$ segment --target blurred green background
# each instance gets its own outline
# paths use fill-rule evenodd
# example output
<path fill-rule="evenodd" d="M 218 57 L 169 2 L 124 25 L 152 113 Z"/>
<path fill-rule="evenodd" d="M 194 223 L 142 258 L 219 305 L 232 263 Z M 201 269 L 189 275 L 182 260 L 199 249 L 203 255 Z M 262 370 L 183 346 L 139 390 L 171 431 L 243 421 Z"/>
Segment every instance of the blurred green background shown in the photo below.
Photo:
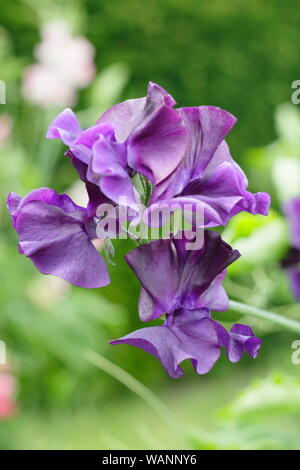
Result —
<path fill-rule="evenodd" d="M 243 317 L 242 321 L 251 325 L 264 342 L 256 361 L 244 357 L 239 364 L 230 364 L 223 356 L 207 376 L 196 376 L 188 364 L 184 364 L 186 375 L 178 381 L 169 379 L 156 359 L 142 351 L 128 346 L 109 346 L 108 341 L 141 326 L 136 312 L 140 286 L 122 258 L 132 246 L 130 241 L 115 242 L 115 265 L 110 266 L 112 284 L 100 290 L 84 290 L 70 286 L 61 280 L 39 274 L 28 260 L 18 254 L 15 234 L 11 228 L 4 204 L 9 190 L 24 195 L 33 188 L 48 185 L 61 192 L 68 191 L 80 202 L 84 196 L 61 143 L 44 139 L 48 123 L 64 106 L 33 102 L 23 91 L 26 69 L 38 61 L 33 49 L 41 40 L 41 27 L 54 19 L 69 23 L 72 35 L 86 37 L 94 47 L 96 71 L 90 83 L 78 90 L 72 105 L 84 126 L 91 125 L 103 110 L 120 100 L 145 95 L 148 80 L 157 82 L 169 91 L 181 106 L 208 104 L 220 106 L 237 116 L 238 122 L 228 139 L 234 157 L 247 173 L 251 191 L 270 191 L 273 201 L 271 215 L 266 219 L 243 214 L 235 218 L 224 230 L 223 237 L 244 255 L 230 270 L 226 288 L 231 298 L 300 320 L 300 308 L 293 298 L 285 273 L 280 270 L 280 260 L 288 248 L 287 225 L 281 211 L 281 204 L 291 196 L 300 195 L 300 108 L 291 104 L 291 83 L 300 78 L 299 36 L 300 10 L 297 0 L 262 2 L 258 0 L 244 1 L 154 0 L 142 1 L 66 0 L 2 0 L 0 25 L 0 78 L 6 85 L 6 104 L 0 104 L 1 211 L 0 258 L 0 337 L 7 345 L 7 364 L 0 372 L 12 375 L 16 383 L 13 411 L 0 420 L 0 449 L 160 449 L 169 448 L 215 449 L 300 449 L 300 366 L 292 363 L 292 343 L 297 336 L 265 322 Z M 241 317 L 231 312 L 224 312 L 215 316 L 227 326 Z M 121 368 L 116 370 L 111 363 L 92 364 L 90 349 Z"/>

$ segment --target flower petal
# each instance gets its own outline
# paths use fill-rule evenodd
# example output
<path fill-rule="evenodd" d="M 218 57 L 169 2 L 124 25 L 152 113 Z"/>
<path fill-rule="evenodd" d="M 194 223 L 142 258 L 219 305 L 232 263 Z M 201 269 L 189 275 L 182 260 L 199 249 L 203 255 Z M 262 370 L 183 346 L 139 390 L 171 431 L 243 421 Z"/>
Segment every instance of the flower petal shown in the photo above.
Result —
<path fill-rule="evenodd" d="M 133 131 L 128 139 L 128 160 L 129 166 L 145 176 L 154 184 L 157 184 L 173 172 L 183 158 L 188 144 L 188 137 L 184 122 L 177 110 L 171 109 L 174 102 L 166 92 L 159 86 L 150 82 L 148 89 L 147 99 L 145 105 L 140 121 Z"/>
<path fill-rule="evenodd" d="M 238 362 L 241 358 L 245 350 L 252 358 L 256 358 L 258 354 L 262 341 L 254 335 L 253 331 L 249 326 L 241 324 L 234 324 L 230 330 L 229 334 L 230 338 L 229 342 L 227 345 L 227 351 L 228 359 L 232 362 Z"/>
<path fill-rule="evenodd" d="M 111 123 L 114 127 L 116 139 L 120 142 L 126 142 L 127 150 L 127 160 L 130 167 L 148 178 L 152 183 L 157 184 L 169 175 L 176 168 L 183 157 L 188 144 L 188 139 L 184 122 L 178 111 L 173 109 L 175 102 L 167 92 L 157 84 L 150 82 L 148 88 L 147 97 L 134 100 L 128 100 L 113 107 L 102 115 L 99 121 Z"/>
<path fill-rule="evenodd" d="M 105 286 L 110 282 L 104 261 L 93 245 L 85 227 L 86 209 L 76 205 L 67 195 L 59 195 L 53 190 L 49 188 L 41 188 L 30 193 L 21 200 L 16 212 L 14 208 L 14 226 L 18 234 L 19 246 L 19 252 L 29 257 L 40 271 L 45 274 L 54 274 L 75 285 L 88 288 Z"/>
<path fill-rule="evenodd" d="M 126 260 L 137 276 L 143 287 L 139 303 L 140 318 L 144 321 L 159 317 L 165 313 L 172 313 L 176 308 L 185 307 L 190 309 L 204 307 L 212 304 L 212 290 L 205 296 L 204 294 L 218 275 L 223 272 L 226 267 L 238 258 L 240 254 L 223 241 L 218 233 L 207 230 L 204 234 L 204 245 L 198 250 L 187 250 L 187 239 L 157 240 L 137 248 L 126 255 Z M 224 303 L 224 291 L 219 289 L 220 278 L 215 284 L 215 299 L 213 305 L 221 307 Z"/>
<path fill-rule="evenodd" d="M 66 145 L 70 146 L 79 136 L 82 131 L 80 124 L 72 110 L 69 108 L 67 108 L 59 114 L 53 121 L 50 125 L 47 132 L 46 137 L 50 139 L 61 139 Z"/>
<path fill-rule="evenodd" d="M 138 202 L 138 196 L 135 190 L 132 182 L 126 170 L 126 161 L 124 156 L 125 150 L 122 144 L 115 142 L 108 141 L 102 134 L 93 147 L 93 155 L 88 166 L 86 176 L 87 180 L 97 185 L 106 196 L 117 204 L 121 204 L 121 197 L 125 200 L 129 207 L 136 208 Z"/>
<path fill-rule="evenodd" d="M 214 154 L 204 171 L 201 177 L 186 184 L 180 195 L 169 199 L 160 199 L 159 193 L 154 194 L 152 202 L 148 210 L 149 213 L 153 210 L 151 206 L 168 206 L 181 205 L 184 209 L 184 204 L 191 204 L 195 211 L 197 206 L 201 207 L 204 215 L 204 227 L 211 227 L 224 225 L 235 215 L 242 211 L 247 211 L 253 214 L 258 214 L 267 215 L 270 204 L 270 196 L 266 193 L 261 192 L 253 194 L 247 190 L 248 183 L 245 175 L 239 166 L 231 158 L 227 144 L 224 140 Z"/>
<path fill-rule="evenodd" d="M 290 229 L 290 233 L 291 245 L 295 248 L 300 250 L 300 199 L 294 198 L 284 205 L 284 211 L 287 217 Z"/>
<path fill-rule="evenodd" d="M 192 181 L 201 177 L 205 169 L 219 146 L 227 134 L 236 123 L 236 118 L 228 112 L 220 108 L 212 106 L 201 106 L 199 107 L 182 108 L 178 110 L 184 121 L 188 132 L 189 142 L 185 156 L 176 170 L 156 187 L 153 194 L 153 202 L 163 198 L 171 198 L 182 193 L 185 187 Z"/>
<path fill-rule="evenodd" d="M 220 350 L 219 337 L 214 321 L 207 317 L 205 312 L 198 311 L 192 312 L 182 310 L 174 315 L 173 324 L 169 326 L 165 325 L 145 328 L 138 330 L 120 339 L 111 341 L 112 345 L 126 343 L 143 349 L 157 358 L 161 361 L 164 368 L 169 375 L 174 378 L 178 378 L 182 376 L 183 372 L 179 364 L 186 359 L 190 359 L 197 373 L 202 374 L 209 372 L 219 357 L 221 352 Z"/>
<path fill-rule="evenodd" d="M 289 269 L 287 271 L 289 277 L 292 290 L 295 298 L 300 302 L 300 269 L 299 265 L 294 267 L 289 267 Z"/>

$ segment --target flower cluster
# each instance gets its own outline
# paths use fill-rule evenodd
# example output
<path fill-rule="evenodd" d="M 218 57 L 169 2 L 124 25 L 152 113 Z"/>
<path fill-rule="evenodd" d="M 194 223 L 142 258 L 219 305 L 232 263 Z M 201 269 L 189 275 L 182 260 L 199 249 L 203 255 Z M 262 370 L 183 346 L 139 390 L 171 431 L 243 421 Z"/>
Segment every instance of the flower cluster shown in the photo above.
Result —
<path fill-rule="evenodd" d="M 186 250 L 186 239 L 158 240 L 138 248 L 126 255 L 126 260 L 142 284 L 142 288 L 139 301 L 139 313 L 142 321 L 149 321 L 166 314 L 164 324 L 141 329 L 110 343 L 112 344 L 127 343 L 141 348 L 160 359 L 165 369 L 172 378 L 179 378 L 183 373 L 179 365 L 184 359 L 189 359 L 198 374 L 208 373 L 220 355 L 220 348 L 224 345 L 229 360 L 236 363 L 246 350 L 252 357 L 256 357 L 261 343 L 260 339 L 255 337 L 250 327 L 236 323 L 229 332 L 219 323 L 212 319 L 210 310 L 222 311 L 228 309 L 228 299 L 222 285 L 226 267 L 237 259 L 241 255 L 222 240 L 218 233 L 206 230 L 203 248 L 199 250 Z"/>
<path fill-rule="evenodd" d="M 183 374 L 179 364 L 186 359 L 190 359 L 197 372 L 201 374 L 209 371 L 220 355 L 220 348 L 224 347 L 230 362 L 238 361 L 245 350 L 252 357 L 256 357 L 261 343 L 248 326 L 236 324 L 228 331 L 211 317 L 211 311 L 228 309 L 228 298 L 222 286 L 227 267 L 241 255 L 222 240 L 219 234 L 208 229 L 226 224 L 232 217 L 242 211 L 266 215 L 270 204 L 270 196 L 265 193 L 253 194 L 247 190 L 247 180 L 242 170 L 232 158 L 225 138 L 236 122 L 235 118 L 225 110 L 211 106 L 176 108 L 174 99 L 159 85 L 149 82 L 147 97 L 128 100 L 112 107 L 102 115 L 94 126 L 84 130 L 71 110 L 67 109 L 57 116 L 48 129 L 47 138 L 62 140 L 67 147 L 66 156 L 77 170 L 79 177 L 85 184 L 89 200 L 86 208 L 78 206 L 65 194 L 60 195 L 50 188 L 36 189 L 23 198 L 13 193 L 8 196 L 8 207 L 14 227 L 18 235 L 20 253 L 28 256 L 42 273 L 57 275 L 76 285 L 83 287 L 102 287 L 110 282 L 104 261 L 91 242 L 97 237 L 98 207 L 106 203 L 119 208 L 122 204 L 136 216 L 143 198 L 136 181 L 137 176 L 149 190 L 146 212 L 149 216 L 163 207 L 192 207 L 194 212 L 202 211 L 201 223 L 192 226 L 194 232 L 202 231 L 202 245 L 190 249 L 191 236 L 180 230 L 166 239 L 159 239 L 139 246 L 126 256 L 126 261 L 135 273 L 142 286 L 139 304 L 139 311 L 142 322 L 164 317 L 164 324 L 141 329 L 111 343 L 127 343 L 142 348 L 160 359 L 167 372 L 174 378 Z"/>
<path fill-rule="evenodd" d="M 290 232 L 290 239 L 291 247 L 288 253 L 282 262 L 283 267 L 287 270 L 288 275 L 290 279 L 292 290 L 296 299 L 300 301 L 300 198 L 294 198 L 284 205 L 284 210 L 289 224 Z"/>

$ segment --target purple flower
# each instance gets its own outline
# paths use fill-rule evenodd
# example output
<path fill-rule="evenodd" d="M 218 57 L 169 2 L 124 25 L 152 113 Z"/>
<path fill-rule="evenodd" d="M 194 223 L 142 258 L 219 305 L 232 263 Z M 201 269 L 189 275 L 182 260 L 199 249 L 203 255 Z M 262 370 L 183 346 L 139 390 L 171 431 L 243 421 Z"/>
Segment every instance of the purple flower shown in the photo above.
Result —
<path fill-rule="evenodd" d="M 80 176 L 89 185 L 90 203 L 87 213 L 95 215 L 93 211 L 97 203 L 105 197 L 119 205 L 121 196 L 127 197 L 127 205 L 136 210 L 140 199 L 131 177 L 137 172 L 149 180 L 154 186 L 149 207 L 144 220 L 152 221 L 150 215 L 162 206 L 191 204 L 194 212 L 204 210 L 204 226 L 211 227 L 226 224 L 231 217 L 244 210 L 256 214 L 267 214 L 271 199 L 267 193 L 252 194 L 247 189 L 248 182 L 241 168 L 234 162 L 224 139 L 236 122 L 236 118 L 226 111 L 212 106 L 204 106 L 174 109 L 175 101 L 168 93 L 156 84 L 149 82 L 147 97 L 125 101 L 112 107 L 101 116 L 96 125 L 83 131 L 76 117 L 70 109 L 63 111 L 50 125 L 47 138 L 60 138 L 69 148 L 68 153 Z"/>
<path fill-rule="evenodd" d="M 41 188 L 30 192 L 23 199 L 14 193 L 10 193 L 7 200 L 7 206 L 10 213 L 13 226 L 18 235 L 18 242 L 19 252 L 30 258 L 39 271 L 45 274 L 52 274 L 60 277 L 75 285 L 88 288 L 93 288 L 105 286 L 110 282 L 104 260 L 98 253 L 91 240 L 95 237 L 95 228 L 92 220 L 88 220 L 86 209 L 77 205 L 65 194 L 59 195 L 51 188 Z"/>
<path fill-rule="evenodd" d="M 300 302 L 300 199 L 294 198 L 284 205 L 284 211 L 286 215 L 288 221 L 290 234 L 290 242 L 292 247 L 282 262 L 282 266 L 286 269 L 289 277 L 292 290 L 295 297 Z"/>
<path fill-rule="evenodd" d="M 190 359 L 197 373 L 204 374 L 210 370 L 220 355 L 220 348 L 225 347 L 229 360 L 236 363 L 246 350 L 251 357 L 256 357 L 261 343 L 248 326 L 235 324 L 229 332 L 220 324 L 211 318 L 210 310 L 225 310 L 228 306 L 228 298 L 221 284 L 225 274 L 225 268 L 241 255 L 222 240 L 218 233 L 206 230 L 202 249 L 196 250 L 186 250 L 187 239 L 159 240 L 139 247 L 128 254 L 126 260 L 142 284 L 139 306 L 140 317 L 145 322 L 167 314 L 163 325 L 140 329 L 122 338 L 112 341 L 111 344 L 127 343 L 141 348 L 158 358 L 170 376 L 176 378 L 184 374 L 179 364 L 186 359 Z"/>
<path fill-rule="evenodd" d="M 284 205 L 284 211 L 288 220 L 290 231 L 290 238 L 291 246 L 296 249 L 300 251 L 300 199 L 294 198 Z"/>
<path fill-rule="evenodd" d="M 76 117 L 70 109 L 66 109 L 53 121 L 48 130 L 47 138 L 60 138 L 70 149 L 69 155 L 83 180 L 96 186 L 108 198 L 118 204 L 121 196 L 126 197 L 129 206 L 135 209 L 140 197 L 134 187 L 131 177 L 135 172 L 142 174 L 154 184 L 158 184 L 174 171 L 183 157 L 187 148 L 188 140 L 185 124 L 178 111 L 174 110 L 175 101 L 167 92 L 157 85 L 149 82 L 147 97 L 128 100 L 112 107 L 102 115 L 96 125 L 83 131 Z"/>
<path fill-rule="evenodd" d="M 224 139 L 236 122 L 236 118 L 226 111 L 214 106 L 198 106 L 200 107 L 181 108 L 179 112 L 188 130 L 189 144 L 184 158 L 175 170 L 162 181 L 155 185 L 151 200 L 156 206 L 177 204 L 182 205 L 189 203 L 194 207 L 195 212 L 201 203 L 204 214 L 204 226 L 209 227 L 225 225 L 231 217 L 242 211 L 247 211 L 253 214 L 267 215 L 270 203 L 270 196 L 266 193 L 251 194 L 247 189 L 248 182 L 244 173 L 231 156 L 227 145 Z M 150 206 L 149 211 L 157 210 Z"/>

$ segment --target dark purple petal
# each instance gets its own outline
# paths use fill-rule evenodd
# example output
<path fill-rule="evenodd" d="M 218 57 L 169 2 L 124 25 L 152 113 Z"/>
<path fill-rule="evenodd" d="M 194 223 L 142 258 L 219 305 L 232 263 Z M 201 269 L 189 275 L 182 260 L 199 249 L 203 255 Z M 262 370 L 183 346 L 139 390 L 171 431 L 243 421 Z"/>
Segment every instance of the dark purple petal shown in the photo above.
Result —
<path fill-rule="evenodd" d="M 284 268 L 294 267 L 300 264 L 300 251 L 299 249 L 291 248 L 289 250 L 281 262 L 281 266 Z"/>
<path fill-rule="evenodd" d="M 199 106 L 201 107 L 181 108 L 179 111 L 185 123 L 188 132 L 189 140 L 189 144 L 184 158 L 176 170 L 156 187 L 153 196 L 153 201 L 163 198 L 171 198 L 182 193 L 185 187 L 192 181 L 201 177 L 203 173 L 217 149 L 227 134 L 236 123 L 236 118 L 228 112 L 217 107 L 211 106 Z"/>
<path fill-rule="evenodd" d="M 220 287 L 221 278 L 215 281 L 215 289 L 207 292 L 212 283 L 224 269 L 241 255 L 223 241 L 218 233 L 207 230 L 204 234 L 204 243 L 201 249 L 193 250 L 186 249 L 187 239 L 157 240 L 137 248 L 126 255 L 126 260 L 137 276 L 143 287 L 139 303 L 140 318 L 144 321 L 159 317 L 165 313 L 171 313 L 176 309 L 183 307 L 191 309 L 210 306 L 219 309 L 227 306 L 225 299 L 224 292 Z"/>
<path fill-rule="evenodd" d="M 127 203 L 129 207 L 136 208 L 136 204 L 139 202 L 138 195 L 135 190 L 132 182 L 126 170 L 126 158 L 125 149 L 123 145 L 119 143 L 110 141 L 101 135 L 93 147 L 93 155 L 89 163 L 86 175 L 87 180 L 97 185 L 106 196 L 117 204 L 120 204 L 120 196 L 127 199 Z"/>
<path fill-rule="evenodd" d="M 30 193 L 20 200 L 18 208 L 12 205 L 12 199 L 16 200 L 15 195 L 8 195 L 8 207 L 10 211 L 13 206 L 14 227 L 18 234 L 18 244 L 20 253 L 24 254 L 31 259 L 37 268 L 44 274 L 54 274 L 75 285 L 88 288 L 105 286 L 110 282 L 104 261 L 93 245 L 86 228 L 86 209 L 76 205 L 67 195 L 60 195 L 50 188 L 41 188 Z"/>
<path fill-rule="evenodd" d="M 152 194 L 151 203 L 166 204 L 170 206 L 177 203 L 182 205 L 187 197 L 196 204 L 202 202 L 203 206 L 205 227 L 211 227 L 226 224 L 231 217 L 244 210 L 254 214 L 267 215 L 270 204 L 270 196 L 265 193 L 253 194 L 247 190 L 248 182 L 242 170 L 232 158 L 224 138 L 234 124 L 236 120 L 231 114 L 219 108 L 208 106 L 204 106 L 197 108 L 182 108 L 181 112 L 188 130 L 190 142 L 188 150 L 184 158 L 172 174 L 155 187 Z"/>
<path fill-rule="evenodd" d="M 190 189 L 186 188 L 184 192 L 191 194 L 198 195 L 202 200 L 219 213 L 222 220 L 222 225 L 226 223 L 231 217 L 244 210 L 254 214 L 258 214 L 267 215 L 270 204 L 270 196 L 266 193 L 261 193 L 253 194 L 247 190 L 248 182 L 244 173 L 238 165 L 234 161 L 231 156 L 226 142 L 223 142 L 218 148 L 210 162 L 206 168 L 201 179 L 194 182 Z"/>
<path fill-rule="evenodd" d="M 164 325 L 140 329 L 122 338 L 109 342 L 112 344 L 119 344 L 126 343 L 143 349 L 157 358 L 161 361 L 164 368 L 169 375 L 174 378 L 178 378 L 182 376 L 183 372 L 180 365 L 185 359 L 190 359 L 197 374 L 204 374 L 210 371 L 220 355 L 220 342 L 219 333 L 214 321 L 209 318 L 207 311 L 196 311 L 180 310 L 174 314 L 171 321 L 167 320 Z M 229 333 L 224 330 L 225 335 Z M 221 325 L 218 326 L 222 329 Z"/>
<path fill-rule="evenodd" d="M 284 211 L 288 220 L 290 231 L 290 235 L 291 245 L 295 248 L 300 250 L 300 199 L 295 198 L 286 203 L 284 207 Z"/>
<path fill-rule="evenodd" d="M 257 357 L 262 341 L 254 335 L 253 331 L 249 326 L 241 324 L 234 324 L 230 330 L 229 335 L 230 335 L 230 339 L 226 349 L 227 351 L 228 359 L 232 362 L 238 362 L 241 358 L 245 350 L 253 359 Z"/>
<path fill-rule="evenodd" d="M 125 142 L 127 149 L 127 160 L 129 167 L 147 177 L 153 184 L 157 184 L 173 172 L 184 156 L 188 143 L 188 139 L 184 122 L 178 111 L 172 109 L 175 103 L 172 97 L 158 85 L 150 82 L 148 88 L 147 97 L 135 100 L 129 100 L 115 106 L 103 114 L 99 121 L 111 123 L 114 127 L 116 139 L 120 142 Z"/>

